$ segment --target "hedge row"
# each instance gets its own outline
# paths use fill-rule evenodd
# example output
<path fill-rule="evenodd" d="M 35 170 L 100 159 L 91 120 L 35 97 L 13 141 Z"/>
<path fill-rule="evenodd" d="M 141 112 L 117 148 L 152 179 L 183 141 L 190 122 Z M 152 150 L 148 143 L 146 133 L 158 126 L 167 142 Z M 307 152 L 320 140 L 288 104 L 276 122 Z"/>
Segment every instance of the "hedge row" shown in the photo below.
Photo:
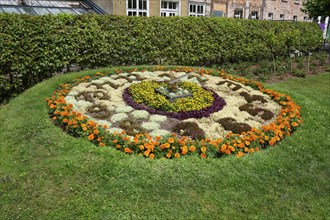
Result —
<path fill-rule="evenodd" d="M 77 64 L 81 69 L 120 65 L 156 64 L 161 65 L 210 65 L 243 61 L 255 61 L 271 57 L 287 55 L 289 50 L 295 48 L 301 51 L 313 50 L 319 47 L 322 39 L 321 32 L 316 24 L 296 22 L 279 22 L 229 19 L 221 18 L 201 18 L 187 17 L 161 18 L 152 17 L 148 18 L 89 15 L 78 16 L 66 15 L 50 16 L 39 16 L 0 14 L 0 103 L 20 92 L 64 69 Z"/>

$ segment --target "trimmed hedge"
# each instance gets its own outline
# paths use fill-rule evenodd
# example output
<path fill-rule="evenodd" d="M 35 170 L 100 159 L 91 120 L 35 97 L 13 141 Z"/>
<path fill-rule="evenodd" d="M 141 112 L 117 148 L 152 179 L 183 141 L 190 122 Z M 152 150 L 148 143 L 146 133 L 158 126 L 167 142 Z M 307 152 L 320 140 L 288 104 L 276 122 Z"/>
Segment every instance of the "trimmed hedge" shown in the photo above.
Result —
<path fill-rule="evenodd" d="M 0 13 L 0 103 L 43 80 L 52 77 L 54 73 L 63 71 L 63 69 L 70 70 L 69 66 L 76 65 L 83 69 L 109 66 L 124 65 L 154 64 L 161 65 L 211 65 L 231 62 L 250 61 L 256 61 L 269 58 L 273 56 L 282 56 L 287 55 L 289 50 L 294 48 L 304 52 L 319 48 L 322 40 L 322 35 L 317 24 L 298 22 L 283 22 L 248 20 L 241 20 L 221 18 L 206 18 L 184 17 L 163 18 L 155 17 L 146 18 L 91 15 L 74 16 L 70 15 L 53 15 L 38 16 L 7 14 Z"/>

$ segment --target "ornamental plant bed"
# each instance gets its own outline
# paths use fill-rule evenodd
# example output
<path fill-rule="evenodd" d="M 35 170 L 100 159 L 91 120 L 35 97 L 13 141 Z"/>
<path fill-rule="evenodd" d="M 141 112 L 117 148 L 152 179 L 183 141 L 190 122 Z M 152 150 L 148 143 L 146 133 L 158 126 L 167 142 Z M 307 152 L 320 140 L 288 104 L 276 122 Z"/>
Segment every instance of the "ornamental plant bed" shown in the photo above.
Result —
<path fill-rule="evenodd" d="M 264 88 L 261 83 L 231 76 L 222 71 L 218 71 L 180 67 L 155 67 L 139 71 L 134 69 L 123 72 L 118 69 L 81 78 L 69 83 L 61 85 L 47 101 L 50 115 L 53 121 L 71 135 L 85 137 L 93 143 L 101 147 L 110 146 L 129 154 L 135 154 L 150 158 L 177 158 L 184 156 L 197 154 L 203 158 L 209 157 L 218 158 L 224 155 L 235 155 L 239 157 L 274 145 L 286 136 L 291 134 L 303 121 L 300 115 L 300 107 L 292 101 L 292 97 Z M 183 80 L 182 86 L 192 93 L 191 97 L 178 98 L 175 102 L 179 106 L 167 109 L 166 98 L 163 94 L 155 94 L 155 88 L 160 85 L 153 83 L 160 79 L 164 81 L 168 80 L 163 74 L 172 74 L 175 79 L 187 73 L 193 76 Z M 151 85 L 155 87 L 147 89 Z M 174 117 L 179 113 L 180 117 Z"/>
<path fill-rule="evenodd" d="M 163 95 L 172 102 L 180 98 L 191 97 L 192 95 L 193 94 L 186 90 L 185 90 L 180 87 L 174 89 L 169 87 L 168 83 L 166 87 L 162 87 L 155 89 L 155 91 Z"/>

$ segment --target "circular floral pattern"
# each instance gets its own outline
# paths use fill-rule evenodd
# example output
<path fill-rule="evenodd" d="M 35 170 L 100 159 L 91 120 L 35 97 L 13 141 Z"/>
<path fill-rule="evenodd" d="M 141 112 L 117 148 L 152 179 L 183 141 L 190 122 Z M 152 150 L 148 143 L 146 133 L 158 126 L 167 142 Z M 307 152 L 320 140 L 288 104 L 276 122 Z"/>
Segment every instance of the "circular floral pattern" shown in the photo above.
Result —
<path fill-rule="evenodd" d="M 272 146 L 286 135 L 290 135 L 301 122 L 300 109 L 288 96 L 266 89 L 259 83 L 240 78 L 235 78 L 223 72 L 212 73 L 203 69 L 198 72 L 189 68 L 180 68 L 164 69 L 164 67 L 157 67 L 146 71 L 128 70 L 124 73 L 118 70 L 84 77 L 69 84 L 63 84 L 59 90 L 55 91 L 53 96 L 47 100 L 52 119 L 70 134 L 76 136 L 85 136 L 94 143 L 100 146 L 113 146 L 129 154 L 134 153 L 151 158 L 172 158 L 198 153 L 202 158 L 209 157 L 219 157 L 223 155 L 234 154 L 239 157 L 247 153 L 252 153 L 268 146 Z M 158 81 L 167 82 L 180 77 L 183 82 L 198 84 L 212 94 L 213 101 L 211 105 L 200 110 L 173 112 L 157 110 L 140 103 L 135 102 L 128 88 L 137 83 L 148 81 Z M 185 75 L 188 71 L 190 75 Z"/>

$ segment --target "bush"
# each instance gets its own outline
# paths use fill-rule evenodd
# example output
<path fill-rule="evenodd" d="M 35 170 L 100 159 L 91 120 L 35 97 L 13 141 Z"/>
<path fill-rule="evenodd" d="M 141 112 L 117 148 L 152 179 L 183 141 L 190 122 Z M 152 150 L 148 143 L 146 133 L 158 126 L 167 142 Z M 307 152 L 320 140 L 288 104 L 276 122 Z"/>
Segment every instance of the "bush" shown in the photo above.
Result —
<path fill-rule="evenodd" d="M 72 65 L 77 66 L 82 69 L 118 65 L 156 64 L 161 65 L 211 65 L 244 61 L 254 62 L 260 60 L 269 58 L 272 54 L 276 56 L 284 56 L 291 48 L 297 48 L 301 51 L 314 50 L 321 46 L 322 34 L 317 24 L 299 22 L 291 23 L 267 21 L 241 20 L 221 18 L 206 18 L 184 17 L 165 18 L 153 17 L 148 18 L 89 15 L 74 16 L 70 15 L 51 15 L 39 16 L 8 14 L 0 13 L 0 36 L 1 40 L 0 49 L 0 73 L 1 79 L 0 102 L 1 102 L 45 79 L 52 77 L 54 73 L 69 70 Z"/>

